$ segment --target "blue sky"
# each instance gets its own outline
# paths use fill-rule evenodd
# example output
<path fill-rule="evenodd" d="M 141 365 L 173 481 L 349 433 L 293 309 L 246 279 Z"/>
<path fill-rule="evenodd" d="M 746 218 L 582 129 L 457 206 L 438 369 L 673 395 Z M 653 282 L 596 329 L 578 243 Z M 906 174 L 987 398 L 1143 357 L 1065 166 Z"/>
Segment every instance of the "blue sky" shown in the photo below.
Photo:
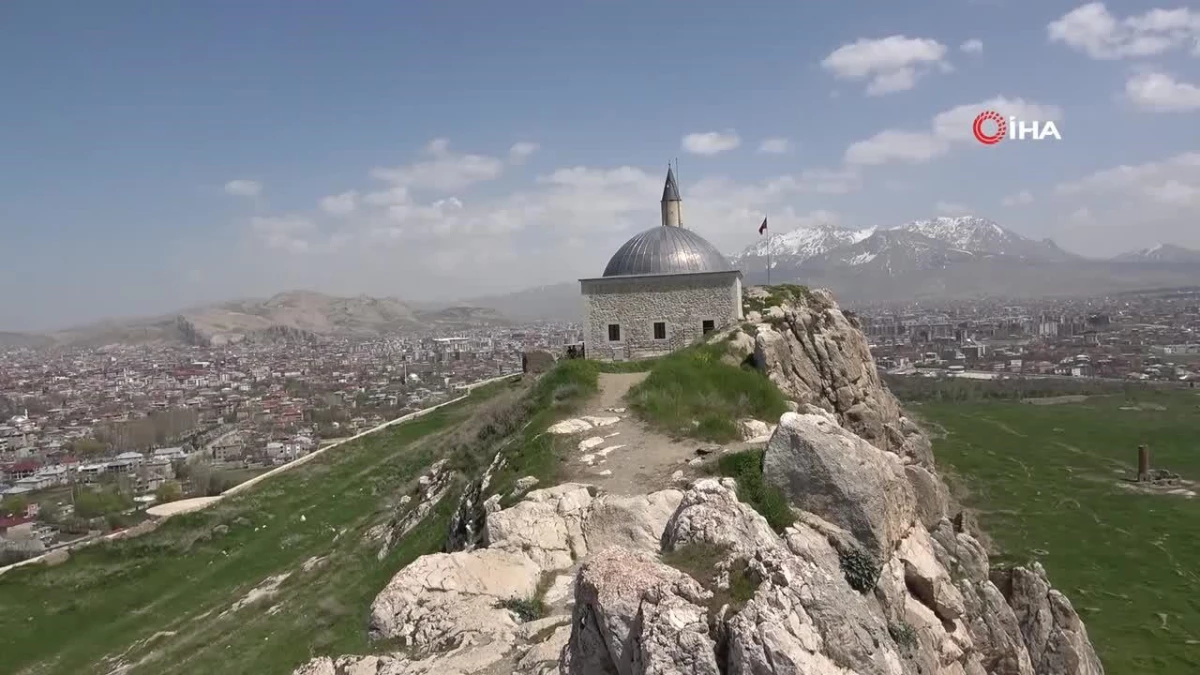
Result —
<path fill-rule="evenodd" d="M 592 276 L 625 238 L 657 223 L 657 200 L 667 161 L 679 156 L 686 224 L 731 253 L 753 243 L 764 213 L 777 231 L 825 221 L 847 226 L 889 225 L 944 214 L 973 213 L 1087 255 L 1108 255 L 1164 240 L 1200 248 L 1200 88 L 1200 13 L 1169 3 L 952 0 L 900 3 L 842 1 L 729 3 L 565 2 L 308 3 L 255 1 L 89 3 L 13 0 L 0 5 L 0 261 L 0 329 L 42 329 L 106 317 L 164 312 L 203 302 L 302 288 L 425 299 L 446 299 Z M 1024 119 L 1055 118 L 1063 140 L 1008 142 L 987 148 L 968 138 L 970 121 L 986 104 Z"/>

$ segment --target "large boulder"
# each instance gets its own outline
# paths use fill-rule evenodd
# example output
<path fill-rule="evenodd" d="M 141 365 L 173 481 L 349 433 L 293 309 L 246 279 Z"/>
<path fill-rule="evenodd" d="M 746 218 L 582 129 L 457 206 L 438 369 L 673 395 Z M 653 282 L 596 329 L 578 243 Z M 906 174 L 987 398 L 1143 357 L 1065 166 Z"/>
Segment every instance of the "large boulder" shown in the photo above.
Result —
<path fill-rule="evenodd" d="M 571 638 L 563 653 L 562 672 L 571 675 L 640 675 L 653 673 L 659 675 L 719 675 L 714 644 L 709 634 L 704 605 L 712 595 L 689 576 L 657 561 L 653 555 L 611 547 L 580 567 L 577 580 Z"/>
<path fill-rule="evenodd" d="M 662 539 L 663 551 L 673 551 L 690 544 L 707 544 L 728 549 L 731 554 L 749 555 L 760 548 L 776 546 L 779 540 L 764 517 L 738 500 L 736 483 L 731 479 L 710 479 L 697 480 L 683 496 L 676 511 L 671 517 L 663 531 Z"/>
<path fill-rule="evenodd" d="M 666 524 L 679 505 L 683 495 L 678 490 L 665 490 L 647 495 L 625 496 L 605 494 L 593 497 L 594 487 L 580 484 L 563 484 L 550 488 L 531 492 L 519 503 L 508 509 L 489 515 L 486 524 L 486 539 L 490 549 L 520 552 L 532 558 L 543 570 L 556 570 L 568 568 L 589 554 L 611 546 L 656 551 Z"/>
<path fill-rule="evenodd" d="M 915 499 L 899 458 L 880 450 L 821 415 L 785 413 L 767 447 L 763 462 L 764 481 L 780 488 L 792 504 L 848 530 L 878 559 L 886 559 L 912 526 L 916 515 Z"/>

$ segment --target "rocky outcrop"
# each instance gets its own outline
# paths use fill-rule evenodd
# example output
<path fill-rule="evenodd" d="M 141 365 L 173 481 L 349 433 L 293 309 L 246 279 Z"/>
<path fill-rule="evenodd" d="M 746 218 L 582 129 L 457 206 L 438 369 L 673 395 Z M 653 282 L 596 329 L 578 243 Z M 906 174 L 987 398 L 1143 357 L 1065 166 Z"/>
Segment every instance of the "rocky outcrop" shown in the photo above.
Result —
<path fill-rule="evenodd" d="M 372 528 L 365 535 L 366 541 L 380 544 L 376 555 L 377 560 L 383 560 L 391 550 L 394 544 L 409 534 L 445 497 L 454 483 L 455 473 L 447 467 L 447 460 L 439 460 L 432 465 L 427 472 L 418 479 L 416 495 L 403 495 L 399 501 L 399 510 L 390 521 Z"/>
<path fill-rule="evenodd" d="M 897 401 L 884 386 L 871 357 L 866 338 L 841 310 L 827 291 L 815 290 L 790 305 L 767 308 L 768 322 L 757 325 L 754 357 L 757 367 L 772 380 L 789 399 L 823 409 L 835 414 L 840 424 L 880 449 L 912 457 L 923 463 L 932 463 L 932 454 L 927 440 L 917 427 L 905 418 Z"/>
<path fill-rule="evenodd" d="M 315 659 L 296 672 L 310 675 L 498 674 L 643 675 L 1103 675 L 1103 670 L 1080 619 L 1067 598 L 1051 587 L 1040 565 L 994 570 L 966 514 L 956 512 L 936 471 L 928 439 L 880 382 L 862 336 L 825 293 L 816 292 L 795 306 L 765 307 L 754 331 L 754 362 L 796 402 L 772 431 L 763 456 L 763 482 L 788 498 L 797 520 L 779 533 L 742 498 L 732 478 L 705 478 L 679 489 L 634 496 L 605 494 L 580 483 L 534 490 L 506 510 L 474 488 L 465 550 L 422 557 L 396 575 L 371 605 L 371 636 L 404 645 L 403 654 Z M 553 434 L 579 434 L 604 425 L 604 418 L 580 418 L 553 425 Z M 749 348 L 748 340 L 726 335 L 739 364 Z M 751 420 L 741 425 L 747 438 L 764 430 Z"/>
<path fill-rule="evenodd" d="M 1030 568 L 1016 568 L 993 575 L 1015 615 L 1036 673 L 1068 672 L 1085 674 L 1102 673 L 1103 669 L 1093 650 L 1085 627 L 1067 598 L 1049 585 L 1045 571 L 1038 562 Z"/>

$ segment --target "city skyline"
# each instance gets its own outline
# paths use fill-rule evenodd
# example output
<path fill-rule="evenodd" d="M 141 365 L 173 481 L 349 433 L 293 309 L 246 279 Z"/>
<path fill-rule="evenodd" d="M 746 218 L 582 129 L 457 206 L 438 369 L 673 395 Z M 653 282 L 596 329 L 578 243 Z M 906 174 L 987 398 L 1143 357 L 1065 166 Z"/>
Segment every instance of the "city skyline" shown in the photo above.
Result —
<path fill-rule="evenodd" d="M 423 300 L 447 300 L 593 276 L 620 242 L 655 224 L 666 162 L 679 157 L 685 222 L 727 253 L 753 243 L 764 215 L 775 233 L 816 222 L 862 227 L 968 212 L 1085 255 L 1105 256 L 1163 241 L 1200 248 L 1200 154 L 1186 145 L 1200 107 L 1200 14 L 1169 3 L 1015 3 L 946 0 L 915 7 L 765 3 L 752 14 L 705 3 L 683 10 L 623 2 L 588 8 L 546 4 L 520 9 L 448 3 L 414 8 L 366 1 L 312 8 L 212 2 L 204 8 L 138 3 L 55 12 L 54 3 L 11 3 L 0 32 L 0 80 L 17 104 L 0 110 L 0 178 L 8 189 L 0 205 L 0 229 L 12 251 L 0 276 L 8 292 L 0 303 L 0 328 L 35 330 L 302 288 Z M 982 146 L 970 136 L 971 119 L 988 108 L 1019 119 L 1055 120 L 1063 139 Z"/>

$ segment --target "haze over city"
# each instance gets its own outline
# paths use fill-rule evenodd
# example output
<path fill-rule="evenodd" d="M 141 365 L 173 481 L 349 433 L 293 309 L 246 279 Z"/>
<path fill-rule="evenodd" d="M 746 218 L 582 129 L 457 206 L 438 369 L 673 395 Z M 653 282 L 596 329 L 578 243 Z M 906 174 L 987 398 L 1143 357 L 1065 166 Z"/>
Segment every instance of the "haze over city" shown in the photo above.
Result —
<path fill-rule="evenodd" d="M 9 104 L 0 109 L 0 224 L 6 243 L 0 328 L 35 331 L 114 316 L 141 315 L 297 288 L 422 300 L 446 300 L 594 276 L 620 241 L 656 223 L 657 197 L 666 163 L 678 156 L 687 223 L 729 254 L 755 242 L 764 215 L 775 233 L 818 222 L 863 227 L 969 212 L 1083 255 L 1109 256 L 1162 241 L 1199 247 L 1200 159 L 1188 145 L 1200 104 L 1197 13 L 1148 3 L 976 2 L 962 0 L 910 5 L 770 2 L 736 13 L 715 2 L 682 7 L 636 3 L 511 5 L 358 3 L 302 6 L 215 2 L 202 5 L 7 3 L 0 24 L 0 78 Z M 982 146 L 970 137 L 970 120 L 989 107 L 1025 119 L 1056 120 L 1063 139 Z"/>

